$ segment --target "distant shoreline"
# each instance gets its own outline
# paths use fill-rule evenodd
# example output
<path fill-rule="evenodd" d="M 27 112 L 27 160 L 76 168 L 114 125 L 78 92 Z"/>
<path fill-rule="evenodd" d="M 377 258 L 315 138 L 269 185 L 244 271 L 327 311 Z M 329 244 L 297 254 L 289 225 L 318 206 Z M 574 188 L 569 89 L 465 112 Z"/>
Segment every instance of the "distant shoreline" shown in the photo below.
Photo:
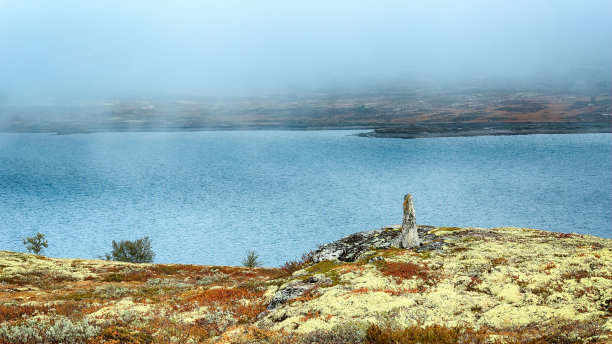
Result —
<path fill-rule="evenodd" d="M 41 133 L 45 134 L 66 135 L 104 133 L 142 133 L 155 132 L 159 133 L 192 132 L 207 132 L 230 131 L 309 131 L 332 130 L 372 130 L 375 128 L 367 127 L 309 127 L 305 128 L 283 127 L 251 127 L 233 126 L 231 127 L 192 128 L 166 128 L 144 129 L 86 129 L 82 130 L 64 129 L 34 130 L 0 130 L 0 133 L 21 134 L 34 134 Z"/>
<path fill-rule="evenodd" d="M 495 136 L 529 135 L 538 134 L 576 134 L 599 133 L 612 133 L 612 124 L 599 122 L 595 123 L 568 122 L 566 123 L 501 123 L 492 124 L 486 123 L 442 124 L 433 124 L 429 125 L 423 124 L 415 125 L 408 127 L 382 128 L 376 129 L 371 132 L 356 134 L 361 137 L 384 138 L 397 138 L 408 139 L 419 138 L 452 137 Z"/>
<path fill-rule="evenodd" d="M 598 133 L 612 133 L 612 123 L 596 122 L 564 122 L 548 123 L 544 122 L 496 123 L 478 123 L 418 123 L 408 126 L 378 128 L 365 126 L 330 126 L 326 127 L 248 126 L 231 126 L 200 128 L 179 128 L 175 127 L 142 129 L 126 128 L 116 128 L 112 129 L 104 128 L 54 128 L 27 130 L 0 130 L 0 132 L 16 134 L 23 133 L 40 133 L 62 135 L 126 132 L 194 132 L 217 131 L 307 131 L 330 130 L 356 130 L 371 131 L 355 134 L 360 137 L 381 138 L 400 138 L 404 139 L 446 137 L 500 136 L 543 134 L 575 134 Z"/>

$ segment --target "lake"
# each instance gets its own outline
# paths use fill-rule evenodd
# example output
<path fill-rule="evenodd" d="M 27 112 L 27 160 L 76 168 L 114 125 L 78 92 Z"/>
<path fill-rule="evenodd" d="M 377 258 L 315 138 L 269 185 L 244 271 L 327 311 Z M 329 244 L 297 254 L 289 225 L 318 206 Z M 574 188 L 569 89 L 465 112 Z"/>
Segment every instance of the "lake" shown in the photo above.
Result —
<path fill-rule="evenodd" d="M 265 266 L 278 266 L 288 260 L 299 258 L 303 252 L 351 233 L 401 223 L 403 195 L 413 194 L 418 223 L 439 226 L 469 226 L 482 227 L 513 226 L 611 237 L 612 134 L 545 135 L 412 139 L 373 139 L 353 136 L 357 131 L 335 131 L 230 131 L 151 133 L 105 133 L 66 135 L 0 133 L 0 250 L 26 251 L 21 239 L 42 231 L 50 244 L 45 253 L 49 257 L 94 258 L 110 251 L 112 240 L 132 240 L 145 236 L 151 237 L 157 262 L 227 265 L 240 265 L 248 250 L 256 250 Z"/>

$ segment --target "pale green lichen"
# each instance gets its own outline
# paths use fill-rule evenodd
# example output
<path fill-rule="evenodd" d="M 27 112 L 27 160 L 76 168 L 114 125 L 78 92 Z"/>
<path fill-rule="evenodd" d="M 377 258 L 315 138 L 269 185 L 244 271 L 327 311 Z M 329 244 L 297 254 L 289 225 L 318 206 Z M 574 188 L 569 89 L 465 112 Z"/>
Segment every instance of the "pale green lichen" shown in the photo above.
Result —
<path fill-rule="evenodd" d="M 17 253 L 8 251 L 0 251 L 0 265 L 5 266 L 0 273 L 0 279 L 8 280 L 15 279 L 24 279 L 31 280 L 40 279 L 42 280 L 47 279 L 73 281 L 81 281 L 87 278 L 94 278 L 98 276 L 97 269 L 110 266 L 127 267 L 134 265 L 129 263 L 115 262 L 111 262 L 99 260 L 92 260 L 48 258 L 39 256 L 32 254 Z"/>
<path fill-rule="evenodd" d="M 401 320 L 404 326 L 416 323 L 424 325 L 433 324 L 483 326 L 504 329 L 536 324 L 553 319 L 568 319 L 585 321 L 606 316 L 606 312 L 600 304 L 612 298 L 612 260 L 610 240 L 589 236 L 568 236 L 557 233 L 507 227 L 491 229 L 467 228 L 441 228 L 434 231 L 438 238 L 455 246 L 446 246 L 440 254 L 432 254 L 425 259 L 417 254 L 408 254 L 403 250 L 388 249 L 379 254 L 388 262 L 426 263 L 430 266 L 435 266 L 440 278 L 435 284 L 426 286 L 425 291 L 413 292 L 419 283 L 417 278 L 405 279 L 398 284 L 395 279 L 383 276 L 380 269 L 385 264 L 360 262 L 361 269 L 338 274 L 342 285 L 324 289 L 316 300 L 284 306 L 279 309 L 282 321 L 271 322 L 273 328 L 305 332 L 318 328 L 328 328 L 339 322 L 353 320 L 356 313 L 363 320 L 380 323 L 386 314 L 394 314 L 394 320 Z M 303 321 L 303 314 L 316 311 L 334 316 L 327 320 L 316 318 Z M 410 290 L 401 294 L 400 290 Z M 588 271 L 587 275 L 580 271 Z"/>
<path fill-rule="evenodd" d="M 147 320 L 153 309 L 152 305 L 133 302 L 131 298 L 128 297 L 102 308 L 95 312 L 88 315 L 87 318 L 94 323 L 105 324 L 113 323 L 119 321 L 123 323 L 134 323 L 139 326 L 143 326 L 146 324 Z"/>

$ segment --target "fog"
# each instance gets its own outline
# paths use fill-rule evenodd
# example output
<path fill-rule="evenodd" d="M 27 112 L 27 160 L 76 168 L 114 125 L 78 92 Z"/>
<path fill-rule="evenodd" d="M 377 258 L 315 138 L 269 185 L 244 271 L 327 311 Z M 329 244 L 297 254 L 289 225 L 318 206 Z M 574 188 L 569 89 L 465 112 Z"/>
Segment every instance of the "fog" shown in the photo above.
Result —
<path fill-rule="evenodd" d="M 609 78 L 612 38 L 612 1 L 357 1 L 353 0 L 325 1 L 60 1 L 0 0 L 0 100 L 7 102 L 18 102 L 44 98 L 104 98 L 124 96 L 193 95 L 256 93 L 271 90 L 350 88 L 400 81 L 461 82 L 478 79 L 505 81 L 570 78 L 576 70 L 589 70 Z"/>

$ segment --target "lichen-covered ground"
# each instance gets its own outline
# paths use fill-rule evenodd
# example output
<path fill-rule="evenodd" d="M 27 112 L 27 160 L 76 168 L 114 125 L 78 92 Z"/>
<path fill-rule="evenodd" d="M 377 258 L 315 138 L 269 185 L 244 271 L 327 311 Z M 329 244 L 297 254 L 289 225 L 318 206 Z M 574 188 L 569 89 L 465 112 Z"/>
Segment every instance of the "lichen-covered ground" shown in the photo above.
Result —
<path fill-rule="evenodd" d="M 612 239 L 515 228 L 480 229 L 439 227 L 430 229 L 427 236 L 437 249 L 416 251 L 395 249 L 372 250 L 353 263 L 326 261 L 317 263 L 291 262 L 280 268 L 257 268 L 181 265 L 132 264 L 96 260 L 54 259 L 28 254 L 0 251 L 0 343 L 366 343 L 448 343 L 459 342 L 482 343 L 603 343 L 612 342 Z M 301 294 L 270 310 L 266 307 L 274 297 L 292 288 L 302 290 Z"/>

